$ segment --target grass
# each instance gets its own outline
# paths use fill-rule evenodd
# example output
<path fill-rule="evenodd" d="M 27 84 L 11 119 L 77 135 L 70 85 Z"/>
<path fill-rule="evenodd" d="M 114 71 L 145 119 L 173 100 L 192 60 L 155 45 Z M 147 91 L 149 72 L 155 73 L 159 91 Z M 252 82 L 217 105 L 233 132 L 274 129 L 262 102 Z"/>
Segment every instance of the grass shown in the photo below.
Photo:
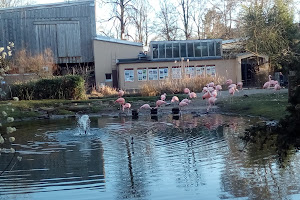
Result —
<path fill-rule="evenodd" d="M 247 97 L 242 96 L 233 98 L 232 102 L 230 102 L 230 99 L 224 99 L 219 101 L 218 105 L 223 112 L 227 112 L 246 115 L 260 116 L 272 120 L 278 120 L 283 117 L 287 114 L 286 108 L 288 105 L 288 93 L 280 93 L 279 95 L 275 94 L 254 94 Z"/>

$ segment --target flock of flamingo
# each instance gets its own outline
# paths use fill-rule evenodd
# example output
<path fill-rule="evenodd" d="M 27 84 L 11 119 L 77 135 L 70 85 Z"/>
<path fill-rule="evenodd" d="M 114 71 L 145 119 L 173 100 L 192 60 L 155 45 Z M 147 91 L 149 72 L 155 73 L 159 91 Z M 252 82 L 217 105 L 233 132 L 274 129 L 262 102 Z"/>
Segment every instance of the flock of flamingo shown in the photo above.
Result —
<path fill-rule="evenodd" d="M 144 110 L 156 108 L 163 106 L 164 104 L 168 104 L 178 105 L 180 110 L 184 107 L 188 106 L 192 101 L 193 99 L 197 98 L 197 94 L 195 92 L 191 92 L 189 88 L 184 88 L 183 92 L 188 96 L 180 101 L 178 97 L 177 96 L 173 96 L 169 104 L 166 102 L 166 93 L 165 93 L 161 95 L 159 100 L 156 101 L 156 106 L 152 108 L 149 104 L 145 104 L 140 107 L 140 109 L 146 109 Z M 207 113 L 210 109 L 215 103 L 217 99 L 217 96 L 221 94 L 220 91 L 222 90 L 222 86 L 220 85 L 215 85 L 215 83 L 214 82 L 209 82 L 205 87 L 204 86 L 202 91 L 203 95 L 202 94 L 202 99 L 207 101 L 208 104 L 207 109 Z M 228 91 L 231 96 L 233 96 L 235 92 L 241 90 L 243 87 L 243 83 L 239 82 L 235 84 L 231 79 L 226 80 L 226 85 L 228 85 Z M 124 110 L 125 108 L 129 112 L 131 105 L 130 103 L 126 103 L 125 99 L 123 98 L 124 92 L 123 90 L 119 90 L 118 95 L 119 98 L 114 102 L 120 104 L 120 110 Z M 271 75 L 269 75 L 269 81 L 264 84 L 263 87 L 265 89 L 269 89 L 274 86 L 274 90 L 280 90 L 280 86 L 278 82 L 271 79 Z"/>

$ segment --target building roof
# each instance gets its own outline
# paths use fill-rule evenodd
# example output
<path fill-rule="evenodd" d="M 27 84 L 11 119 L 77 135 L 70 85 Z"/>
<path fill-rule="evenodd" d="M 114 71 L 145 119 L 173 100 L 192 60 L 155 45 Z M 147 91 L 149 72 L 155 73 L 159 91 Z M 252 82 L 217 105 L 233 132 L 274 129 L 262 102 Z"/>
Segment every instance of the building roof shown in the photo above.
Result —
<path fill-rule="evenodd" d="M 103 41 L 107 42 L 116 43 L 130 45 L 137 46 L 141 46 L 142 48 L 143 44 L 142 43 L 134 42 L 125 40 L 121 40 L 117 39 L 104 36 L 97 35 L 94 39 L 95 40 Z"/>
<path fill-rule="evenodd" d="M 93 0 L 83 0 L 79 1 L 75 1 L 61 2 L 56 3 L 42 4 L 36 4 L 23 6 L 15 7 L 1 8 L 0 11 L 3 12 L 13 12 L 19 10 L 21 10 L 39 9 L 53 7 L 57 7 L 70 6 L 76 4 L 84 4 L 89 3 L 93 4 L 96 2 Z"/>
<path fill-rule="evenodd" d="M 146 59 L 133 58 L 127 59 L 117 59 L 117 64 L 122 64 L 139 63 L 147 63 L 164 62 L 172 62 L 177 61 L 177 63 L 179 63 L 181 62 L 181 58 L 163 59 L 157 59 L 151 60 L 151 59 L 147 57 Z M 213 57 L 204 57 L 192 58 L 188 58 L 190 62 L 191 61 L 195 61 L 208 60 L 218 60 L 223 58 L 220 56 L 215 56 Z M 186 59 L 185 57 L 185 61 L 186 63 Z"/>

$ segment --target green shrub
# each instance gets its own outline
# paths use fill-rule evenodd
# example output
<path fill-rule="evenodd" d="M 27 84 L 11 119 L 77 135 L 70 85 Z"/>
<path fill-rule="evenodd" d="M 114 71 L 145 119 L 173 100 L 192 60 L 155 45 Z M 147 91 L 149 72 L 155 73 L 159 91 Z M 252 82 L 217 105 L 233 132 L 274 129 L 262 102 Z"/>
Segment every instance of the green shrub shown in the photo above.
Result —
<path fill-rule="evenodd" d="M 22 100 L 28 100 L 51 99 L 75 99 L 73 100 L 82 99 L 86 99 L 86 94 L 84 80 L 81 76 L 75 75 L 68 75 L 64 76 L 51 78 L 46 78 L 35 81 L 24 83 L 15 84 L 11 86 L 12 95 L 18 97 Z"/>

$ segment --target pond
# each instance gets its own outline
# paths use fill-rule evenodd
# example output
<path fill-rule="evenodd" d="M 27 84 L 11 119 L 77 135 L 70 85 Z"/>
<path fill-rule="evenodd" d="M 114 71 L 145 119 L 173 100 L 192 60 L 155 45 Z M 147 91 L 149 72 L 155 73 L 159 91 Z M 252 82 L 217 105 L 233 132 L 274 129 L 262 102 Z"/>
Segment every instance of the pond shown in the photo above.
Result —
<path fill-rule="evenodd" d="M 212 114 L 195 116 L 186 114 L 182 116 L 179 120 L 173 119 L 172 115 L 161 116 L 156 120 L 144 115 L 135 120 L 128 117 L 91 117 L 90 129 L 86 135 L 79 135 L 76 119 L 45 120 L 15 123 L 18 130 L 16 134 L 17 143 L 14 147 L 22 157 L 22 161 L 15 164 L 12 170 L 5 173 L 0 177 L 0 200 L 13 199 L 70 199 L 74 200 L 95 199 L 130 199 L 152 200 L 213 199 L 300 199 L 300 155 L 296 150 L 288 151 L 289 157 L 284 168 L 279 161 L 276 151 L 276 145 L 266 148 L 244 143 L 239 137 L 247 127 L 259 121 L 260 119 Z M 0 170 L 8 163 L 12 155 L 1 155 Z"/>

